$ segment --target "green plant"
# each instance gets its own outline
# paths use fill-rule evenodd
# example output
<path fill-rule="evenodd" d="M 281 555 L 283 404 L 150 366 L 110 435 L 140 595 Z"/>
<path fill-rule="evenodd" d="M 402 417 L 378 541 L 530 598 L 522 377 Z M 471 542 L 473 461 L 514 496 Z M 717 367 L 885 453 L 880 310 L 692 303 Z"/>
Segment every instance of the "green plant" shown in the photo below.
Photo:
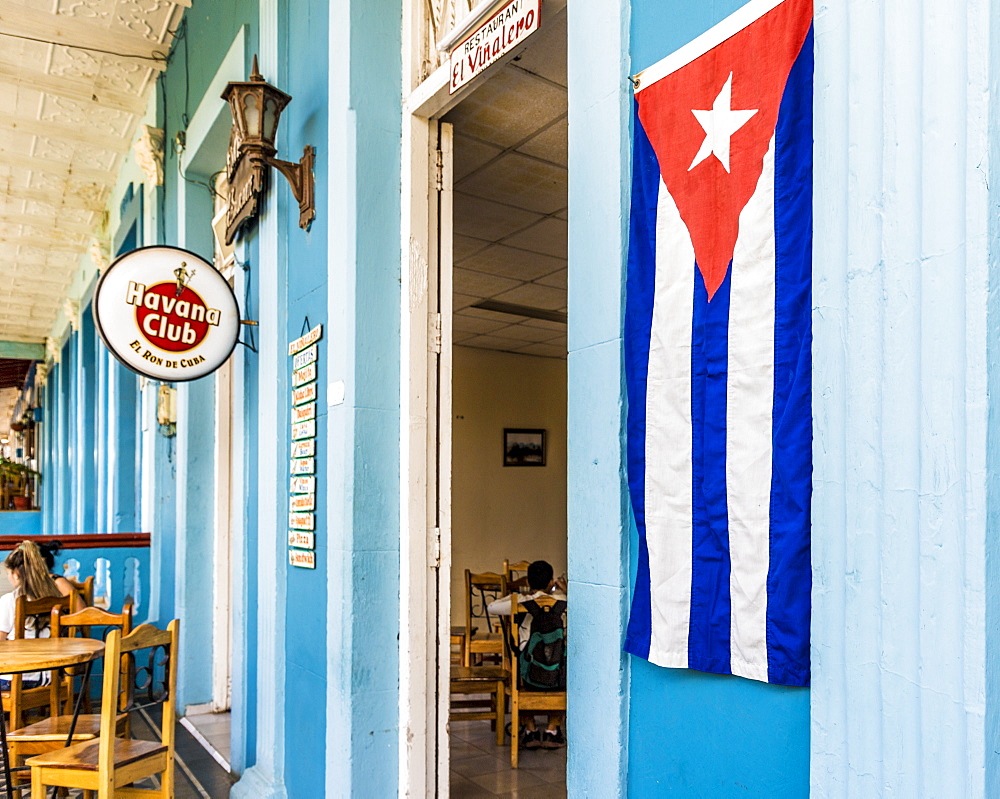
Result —
<path fill-rule="evenodd" d="M 0 457 L 0 479 L 5 481 L 12 480 L 25 479 L 29 477 L 41 478 L 41 474 L 25 465 Z"/>

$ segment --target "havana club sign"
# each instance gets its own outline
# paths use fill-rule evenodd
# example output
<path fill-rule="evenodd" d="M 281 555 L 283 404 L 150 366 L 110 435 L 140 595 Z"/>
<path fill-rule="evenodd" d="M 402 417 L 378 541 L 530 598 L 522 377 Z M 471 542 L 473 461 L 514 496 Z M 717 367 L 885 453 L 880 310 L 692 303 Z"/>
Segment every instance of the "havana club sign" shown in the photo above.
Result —
<path fill-rule="evenodd" d="M 194 253 L 177 248 L 154 246 L 134 250 L 117 258 L 103 274 L 96 288 L 93 307 L 97 329 L 106 346 L 121 363 L 139 374 L 162 381 L 189 381 L 209 374 L 228 359 L 236 344 L 239 327 L 239 312 L 235 297 L 228 283 L 214 267 Z"/>

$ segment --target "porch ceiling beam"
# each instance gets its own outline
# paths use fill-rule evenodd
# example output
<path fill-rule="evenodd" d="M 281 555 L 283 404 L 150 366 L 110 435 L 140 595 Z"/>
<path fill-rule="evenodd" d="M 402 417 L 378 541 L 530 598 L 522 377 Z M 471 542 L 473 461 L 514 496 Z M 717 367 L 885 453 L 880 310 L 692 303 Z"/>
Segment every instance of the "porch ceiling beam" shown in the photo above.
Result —
<path fill-rule="evenodd" d="M 77 244 L 62 242 L 55 242 L 45 237 L 29 236 L 19 236 L 12 238 L 0 237 L 0 247 L 6 248 L 19 247 L 33 247 L 45 250 L 50 250 L 63 252 L 78 253 L 82 256 L 88 248 L 88 244 Z"/>
<path fill-rule="evenodd" d="M 92 81 L 54 76 L 39 70 L 29 70 L 22 68 L 13 68 L 8 64 L 0 63 L 0 83 L 40 91 L 53 96 L 61 97 L 85 104 L 93 104 L 99 107 L 122 111 L 132 114 L 144 113 L 147 103 L 144 97 L 108 89 L 102 89 Z"/>
<path fill-rule="evenodd" d="M 161 68 L 165 68 L 165 59 L 170 47 L 170 41 L 165 42 L 151 41 L 119 25 L 108 27 L 85 18 L 47 12 L 19 4 L 5 4 L 0 10 L 0 34 L 4 34 L 55 43 L 66 47 L 95 48 L 119 56 L 140 58 L 152 67 L 162 64 Z"/>
<path fill-rule="evenodd" d="M 93 131 L 70 125 L 66 125 L 30 118 L 7 116 L 0 121 L 0 130 L 7 130 L 11 132 L 42 137 L 43 138 L 86 145 L 112 152 L 119 152 L 127 148 L 129 135 L 113 135 L 106 132 Z M 131 124 L 128 129 L 131 133 Z"/>
<path fill-rule="evenodd" d="M 0 209 L 0 225 L 8 224 L 21 225 L 42 229 L 50 227 L 57 231 L 56 235 L 64 239 L 69 238 L 64 234 L 75 234 L 79 236 L 87 236 L 97 232 L 100 225 L 100 220 L 93 222 L 70 222 L 64 219 L 59 219 L 57 213 L 53 213 L 51 218 L 28 214 L 8 213 Z"/>
<path fill-rule="evenodd" d="M 97 213 L 103 212 L 105 208 L 105 202 L 98 200 L 89 200 L 78 195 L 70 194 L 56 194 L 34 189 L 17 186 L 12 186 L 8 184 L 2 193 L 5 198 L 17 201 L 22 200 L 41 204 L 52 208 L 57 211 L 63 208 L 69 208 Z"/>
<path fill-rule="evenodd" d="M 0 340 L 0 358 L 28 360 L 40 360 L 45 358 L 45 345 L 42 343 L 29 343 L 4 340 Z"/>
<path fill-rule="evenodd" d="M 114 180 L 115 174 L 114 170 L 105 170 L 79 166 L 60 161 L 29 156 L 10 151 L 0 150 L 0 163 L 62 177 L 72 176 L 81 179 L 111 186 Z"/>

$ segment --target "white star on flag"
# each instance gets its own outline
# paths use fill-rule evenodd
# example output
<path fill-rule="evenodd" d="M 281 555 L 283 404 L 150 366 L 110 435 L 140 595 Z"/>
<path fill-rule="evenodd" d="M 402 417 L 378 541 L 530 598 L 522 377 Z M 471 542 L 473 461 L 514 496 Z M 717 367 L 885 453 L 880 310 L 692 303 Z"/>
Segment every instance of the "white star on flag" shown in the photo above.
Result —
<path fill-rule="evenodd" d="M 759 109 L 735 110 L 731 109 L 732 73 L 730 73 L 728 79 L 715 99 L 711 110 L 691 110 L 705 132 L 706 136 L 688 171 L 692 169 L 711 155 L 715 155 L 729 174 L 730 170 L 729 160 L 731 136 L 743 126 Z"/>

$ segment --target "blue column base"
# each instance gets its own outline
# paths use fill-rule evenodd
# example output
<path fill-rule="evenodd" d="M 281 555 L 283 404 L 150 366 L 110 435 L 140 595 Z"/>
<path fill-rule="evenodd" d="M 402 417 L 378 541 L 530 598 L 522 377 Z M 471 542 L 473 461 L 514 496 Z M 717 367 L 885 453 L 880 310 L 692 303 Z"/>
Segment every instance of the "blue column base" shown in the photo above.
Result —
<path fill-rule="evenodd" d="M 287 799 L 287 793 L 283 783 L 274 781 L 273 775 L 268 774 L 261 768 L 254 766 L 247 770 L 232 788 L 230 794 L 230 799 Z"/>

